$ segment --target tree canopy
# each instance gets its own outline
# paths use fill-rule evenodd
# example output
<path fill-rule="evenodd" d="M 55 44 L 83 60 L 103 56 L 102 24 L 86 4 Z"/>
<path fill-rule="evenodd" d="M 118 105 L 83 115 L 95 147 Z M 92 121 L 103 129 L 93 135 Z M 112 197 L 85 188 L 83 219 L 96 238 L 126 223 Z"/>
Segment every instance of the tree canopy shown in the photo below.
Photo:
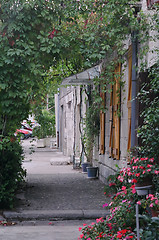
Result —
<path fill-rule="evenodd" d="M 121 41 L 126 35 L 130 34 L 131 30 L 137 26 L 134 14 L 135 10 L 134 1 L 123 0 L 118 2 L 113 0 L 107 1 L 80 1 L 36 0 L 2 0 L 0 8 L 0 49 L 1 53 L 0 66 L 0 111 L 1 115 L 0 128 L 1 134 L 8 134 L 9 129 L 15 128 L 14 123 L 16 125 L 28 115 L 30 101 L 32 103 L 39 94 L 39 90 L 43 88 L 44 76 L 51 66 L 56 70 L 61 66 L 62 68 L 58 74 L 64 76 L 78 72 L 99 62 L 105 57 L 105 54 L 111 52 L 113 46 L 121 51 Z M 55 77 L 52 73 L 53 78 L 57 77 L 55 72 Z"/>

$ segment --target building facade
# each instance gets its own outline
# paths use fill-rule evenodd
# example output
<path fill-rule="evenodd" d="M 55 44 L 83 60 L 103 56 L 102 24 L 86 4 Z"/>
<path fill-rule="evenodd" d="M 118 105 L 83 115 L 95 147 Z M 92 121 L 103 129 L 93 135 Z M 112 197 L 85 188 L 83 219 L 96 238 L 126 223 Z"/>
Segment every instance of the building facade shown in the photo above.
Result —
<path fill-rule="evenodd" d="M 114 74 L 114 80 L 115 84 L 109 86 L 109 91 L 101 91 L 100 94 L 104 104 L 105 111 L 100 110 L 100 131 L 99 136 L 96 137 L 96 143 L 93 150 L 93 165 L 99 167 L 99 176 L 102 181 L 105 182 L 107 177 L 112 174 L 117 170 L 117 166 L 122 167 L 126 166 L 130 158 L 129 152 L 133 149 L 133 147 L 139 144 L 139 140 L 137 137 L 137 129 L 141 122 L 140 116 L 141 106 L 136 98 L 137 95 L 143 82 L 147 82 L 147 72 L 137 72 L 135 66 L 140 65 L 137 49 L 141 47 L 137 41 L 132 41 L 131 37 L 125 41 L 126 53 L 123 57 L 124 64 L 118 64 L 115 69 Z M 84 153 L 81 139 L 82 135 L 81 122 L 85 115 L 86 111 L 89 106 L 87 96 L 84 91 L 85 88 L 91 84 L 93 88 L 93 82 L 86 82 L 100 74 L 105 67 L 105 63 L 109 59 L 105 59 L 98 70 L 98 74 L 93 74 L 94 70 L 89 74 L 87 70 L 87 76 L 83 77 L 86 73 L 84 71 L 79 77 L 75 76 L 65 79 L 62 86 L 60 87 L 59 96 L 59 103 L 58 107 L 59 111 L 59 146 L 61 151 L 66 155 L 71 157 L 75 162 L 80 160 L 81 162 L 85 161 Z M 155 49 L 159 46 L 159 42 L 149 41 L 149 51 L 146 56 L 147 64 L 147 69 L 151 68 L 156 63 L 157 55 L 153 49 Z M 141 3 L 141 8 L 144 12 L 149 11 L 149 7 L 154 3 L 152 1 L 148 1 L 143 0 Z M 149 32 L 150 36 L 156 34 L 153 32 Z M 122 78 L 116 76 L 118 73 Z M 121 88 L 121 81 L 124 83 Z M 63 86 L 67 84 L 67 88 Z"/>

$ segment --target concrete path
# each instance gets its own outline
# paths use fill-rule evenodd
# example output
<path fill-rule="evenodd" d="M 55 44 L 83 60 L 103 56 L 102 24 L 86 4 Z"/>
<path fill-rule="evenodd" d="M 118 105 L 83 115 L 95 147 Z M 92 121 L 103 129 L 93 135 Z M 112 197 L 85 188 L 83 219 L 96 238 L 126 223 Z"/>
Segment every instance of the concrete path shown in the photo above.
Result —
<path fill-rule="evenodd" d="M 80 231 L 79 233 L 79 227 L 83 226 L 81 221 L 61 221 L 63 222 L 48 223 L 44 222 L 36 223 L 36 225 L 31 224 L 27 222 L 22 225 L 20 224 L 14 226 L 4 227 L 0 227 L 0 239 L 3 240 L 77 240 L 81 233 Z M 83 221 L 88 224 L 90 224 L 90 222 Z"/>
<path fill-rule="evenodd" d="M 7 240 L 23 240 L 27 239 L 32 240 L 45 240 L 49 239 L 58 240 L 73 240 L 78 239 L 79 234 L 78 227 L 82 225 L 82 223 L 86 218 L 90 222 L 95 219 L 100 217 L 104 217 L 108 214 L 103 208 L 103 203 L 110 201 L 110 199 L 106 199 L 104 192 L 104 184 L 99 179 L 91 180 L 87 178 L 87 175 L 82 173 L 80 169 L 73 169 L 72 165 L 68 157 L 63 156 L 63 154 L 56 149 L 45 148 L 41 149 L 37 148 L 35 143 L 35 152 L 30 156 L 29 151 L 30 144 L 29 140 L 24 140 L 23 145 L 25 152 L 25 158 L 23 164 L 24 168 L 27 170 L 26 187 L 16 195 L 18 199 L 15 209 L 12 211 L 4 211 L 3 216 L 9 221 L 14 221 L 18 223 L 17 225 L 8 227 L 0 227 L 0 239 Z M 26 220 L 29 224 L 33 220 L 33 226 L 20 226 L 19 222 L 25 222 Z M 48 224 L 40 226 L 36 223 L 40 220 L 42 224 L 45 219 Z M 50 227 L 49 221 L 54 222 Z M 66 220 L 59 224 L 58 223 L 62 220 Z M 41 235 L 37 234 L 40 230 Z"/>

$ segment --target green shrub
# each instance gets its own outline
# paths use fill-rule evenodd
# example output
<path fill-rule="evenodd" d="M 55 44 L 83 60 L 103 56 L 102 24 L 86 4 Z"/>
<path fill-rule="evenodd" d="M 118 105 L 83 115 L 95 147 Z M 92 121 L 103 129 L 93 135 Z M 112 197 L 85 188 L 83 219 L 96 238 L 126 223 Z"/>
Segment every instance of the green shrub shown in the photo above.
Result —
<path fill-rule="evenodd" d="M 13 141 L 9 138 L 5 137 L 6 138 L 1 139 L 0 144 L 0 208 L 12 208 L 14 203 L 15 197 L 15 192 L 17 189 L 19 184 L 23 179 L 24 181 L 25 172 L 22 168 L 23 151 L 21 146 L 19 142 L 17 140 Z"/>

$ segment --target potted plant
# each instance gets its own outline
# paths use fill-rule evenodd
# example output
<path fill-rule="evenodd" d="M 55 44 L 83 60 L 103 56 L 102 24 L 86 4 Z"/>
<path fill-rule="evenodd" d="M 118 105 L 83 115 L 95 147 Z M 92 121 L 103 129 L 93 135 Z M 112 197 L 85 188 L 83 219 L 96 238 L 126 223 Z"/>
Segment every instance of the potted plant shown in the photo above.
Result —
<path fill-rule="evenodd" d="M 95 142 L 95 137 L 98 136 L 100 127 L 100 117 L 99 119 L 100 113 L 100 108 L 96 102 L 93 102 L 91 101 L 87 110 L 86 113 L 83 123 L 84 128 L 83 126 L 82 143 L 83 147 L 85 156 L 86 156 L 87 161 L 83 163 L 82 162 L 82 167 L 88 174 L 88 178 L 96 178 L 98 173 L 98 168 L 97 166 L 93 166 L 93 149 Z"/>
<path fill-rule="evenodd" d="M 158 217 L 159 213 L 159 197 L 157 193 L 155 194 L 149 194 L 146 196 L 147 197 L 142 199 L 137 202 L 138 205 L 142 205 L 140 206 L 144 209 L 149 209 L 150 213 L 152 217 Z"/>
<path fill-rule="evenodd" d="M 154 185 L 153 183 L 153 179 L 159 172 L 158 166 L 155 162 L 154 158 L 143 157 L 141 158 L 135 158 L 135 157 L 130 161 L 130 165 L 129 176 L 131 176 L 132 182 L 135 183 L 135 187 L 139 195 L 146 195 L 150 193 L 152 193 Z"/>

